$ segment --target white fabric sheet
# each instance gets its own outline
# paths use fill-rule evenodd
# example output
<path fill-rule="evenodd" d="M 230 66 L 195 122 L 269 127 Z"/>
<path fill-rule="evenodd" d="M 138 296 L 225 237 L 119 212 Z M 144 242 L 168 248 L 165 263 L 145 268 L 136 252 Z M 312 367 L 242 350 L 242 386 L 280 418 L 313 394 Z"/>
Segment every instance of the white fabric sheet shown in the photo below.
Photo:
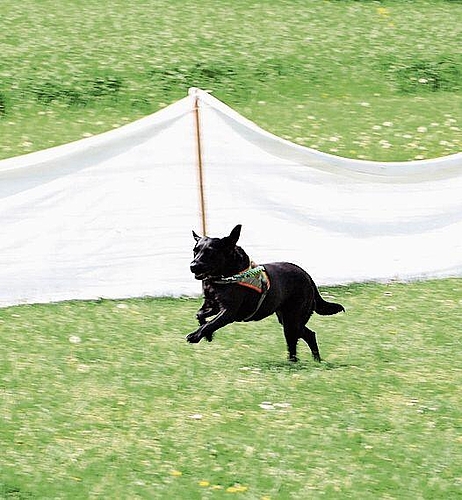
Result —
<path fill-rule="evenodd" d="M 190 95 L 157 113 L 119 129 L 70 144 L 0 162 L 0 216 L 1 222 L 0 305 L 79 299 L 199 294 L 200 285 L 189 272 L 192 244 L 191 228 L 200 231 L 200 218 L 194 112 L 195 97 L 199 99 L 205 192 L 209 235 L 225 235 L 238 223 L 244 224 L 240 243 L 258 263 L 285 259 L 302 265 L 319 284 L 336 284 L 369 280 L 408 279 L 462 275 L 462 154 L 426 161 L 394 163 L 365 162 L 340 158 L 296 145 L 265 132 L 207 93 L 192 88 Z"/>

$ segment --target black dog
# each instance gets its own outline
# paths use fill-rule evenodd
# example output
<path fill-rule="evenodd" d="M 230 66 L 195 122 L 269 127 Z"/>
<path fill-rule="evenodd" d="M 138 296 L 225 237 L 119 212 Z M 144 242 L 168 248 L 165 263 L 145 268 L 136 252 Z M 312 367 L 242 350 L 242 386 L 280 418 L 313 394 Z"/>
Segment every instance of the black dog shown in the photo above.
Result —
<path fill-rule="evenodd" d="M 221 238 L 200 237 L 193 231 L 195 240 L 194 255 L 190 268 L 195 277 L 203 282 L 204 303 L 197 313 L 197 318 L 201 326 L 187 337 L 188 342 L 197 343 L 204 337 L 211 342 L 215 331 L 230 323 L 238 321 L 257 321 L 275 313 L 283 327 L 290 361 L 297 361 L 296 351 L 298 340 L 303 339 L 310 348 L 315 361 L 321 361 L 315 333 L 305 326 L 313 312 L 323 315 L 331 315 L 345 310 L 342 305 L 324 301 L 310 276 L 298 266 L 285 262 L 270 263 L 263 266 L 255 266 L 243 249 L 236 245 L 240 235 L 241 225 L 237 225 L 227 237 Z M 206 318 L 216 316 L 207 323 Z"/>

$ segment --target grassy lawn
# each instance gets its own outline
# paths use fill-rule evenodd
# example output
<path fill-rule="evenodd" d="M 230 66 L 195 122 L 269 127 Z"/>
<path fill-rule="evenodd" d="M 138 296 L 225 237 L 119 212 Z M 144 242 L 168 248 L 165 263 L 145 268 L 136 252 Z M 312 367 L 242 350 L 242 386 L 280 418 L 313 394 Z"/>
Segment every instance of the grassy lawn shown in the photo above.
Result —
<path fill-rule="evenodd" d="M 389 0 L 375 1 L 329 0 L 214 1 L 208 0 L 147 0 L 102 2 L 98 0 L 2 0 L 0 49 L 0 158 L 31 152 L 117 127 L 152 112 L 184 96 L 190 85 L 212 90 L 215 95 L 266 129 L 297 143 L 343 156 L 389 161 L 428 158 L 459 152 L 462 138 L 462 55 L 460 50 L 462 3 L 457 0 Z"/>
<path fill-rule="evenodd" d="M 284 338 L 275 317 L 256 323 L 230 325 L 216 335 L 214 342 L 188 346 L 183 336 L 195 327 L 194 314 L 200 303 L 195 299 L 146 299 L 123 301 L 77 302 L 0 309 L 2 344 L 0 364 L 1 403 L 0 412 L 0 498 L 182 498 L 195 499 L 239 497 L 253 499 L 345 498 L 444 499 L 462 498 L 462 356 L 460 329 L 462 318 L 462 278 L 409 284 L 366 284 L 323 289 L 323 293 L 343 303 L 348 313 L 328 318 L 314 317 L 310 325 L 317 331 L 323 364 L 312 362 L 307 346 L 300 346 L 300 364 L 286 362 Z"/>

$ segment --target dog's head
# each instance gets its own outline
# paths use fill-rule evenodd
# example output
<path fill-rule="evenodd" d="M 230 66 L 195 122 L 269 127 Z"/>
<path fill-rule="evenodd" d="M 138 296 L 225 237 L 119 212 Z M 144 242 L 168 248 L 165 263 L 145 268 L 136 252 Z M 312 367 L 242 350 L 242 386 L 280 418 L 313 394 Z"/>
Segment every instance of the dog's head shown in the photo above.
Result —
<path fill-rule="evenodd" d="M 193 230 L 193 236 L 196 242 L 193 252 L 194 258 L 190 266 L 191 271 L 199 281 L 209 277 L 213 277 L 222 275 L 231 256 L 235 248 L 241 232 L 241 225 L 237 225 L 231 232 L 230 235 L 223 238 L 200 237 Z"/>

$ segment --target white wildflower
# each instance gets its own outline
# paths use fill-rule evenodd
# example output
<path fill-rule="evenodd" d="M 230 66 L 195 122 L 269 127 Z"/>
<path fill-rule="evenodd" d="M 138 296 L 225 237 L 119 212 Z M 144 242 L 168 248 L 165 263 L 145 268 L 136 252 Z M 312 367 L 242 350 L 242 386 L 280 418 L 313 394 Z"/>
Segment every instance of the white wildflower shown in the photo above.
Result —
<path fill-rule="evenodd" d="M 269 402 L 263 402 L 258 406 L 262 409 L 267 410 L 274 410 L 275 408 L 273 404 Z"/>

